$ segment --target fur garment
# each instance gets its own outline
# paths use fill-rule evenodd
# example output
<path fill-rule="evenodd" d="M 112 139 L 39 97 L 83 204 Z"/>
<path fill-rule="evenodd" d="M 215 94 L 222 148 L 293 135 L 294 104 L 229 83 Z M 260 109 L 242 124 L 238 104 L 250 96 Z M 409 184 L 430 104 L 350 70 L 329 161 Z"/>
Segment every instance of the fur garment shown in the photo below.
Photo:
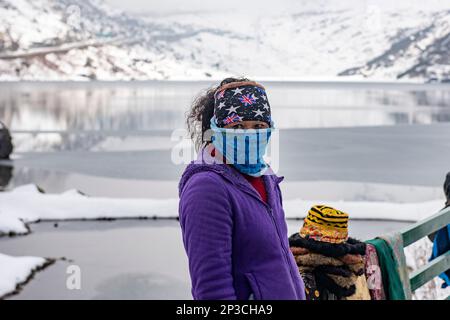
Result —
<path fill-rule="evenodd" d="M 350 258 L 343 259 L 347 262 L 356 262 L 353 264 L 347 264 L 342 261 L 343 258 L 328 257 L 324 255 L 310 252 L 305 254 L 295 255 L 294 256 L 300 272 L 303 278 L 313 276 L 315 285 L 316 285 L 319 292 L 326 290 L 333 294 L 339 299 L 345 298 L 355 294 L 356 288 L 355 284 L 358 276 L 364 274 L 364 261 L 361 256 L 350 259 Z M 308 288 L 308 283 L 305 284 Z"/>
<path fill-rule="evenodd" d="M 364 258 L 366 245 L 358 240 L 350 238 L 346 243 L 338 244 L 327 243 L 300 237 L 297 233 L 289 238 L 291 251 L 298 266 L 299 271 L 303 278 L 307 289 L 307 294 L 310 298 L 327 299 L 330 297 L 338 299 L 345 299 L 349 298 L 356 299 L 366 297 L 365 291 L 359 292 L 360 288 L 364 289 L 360 278 L 364 275 L 364 268 L 365 262 Z M 309 291 L 315 293 L 316 296 L 308 295 Z"/>
<path fill-rule="evenodd" d="M 319 253 L 331 257 L 341 257 L 347 254 L 354 254 L 365 255 L 366 244 L 353 238 L 348 238 L 347 242 L 339 244 L 320 242 L 309 238 L 305 238 L 301 237 L 297 232 L 289 237 L 289 241 L 290 247 L 296 247 L 305 248 L 312 252 Z"/>
<path fill-rule="evenodd" d="M 313 272 L 316 282 L 318 290 L 321 291 L 327 290 L 328 291 L 335 295 L 338 299 L 342 299 L 350 296 L 354 294 L 356 290 L 356 286 L 352 283 L 350 281 L 346 283 L 345 281 L 339 281 L 336 275 L 336 279 L 333 279 L 332 276 L 328 275 L 324 273 L 317 272 Z"/>
<path fill-rule="evenodd" d="M 371 300 L 371 297 L 369 289 L 367 283 L 365 275 L 360 275 L 362 276 L 358 276 L 355 282 L 355 285 L 356 289 L 354 294 L 350 296 L 345 298 L 347 300 Z"/>
<path fill-rule="evenodd" d="M 338 266 L 342 266 L 345 264 L 337 258 L 329 257 L 316 253 L 309 253 L 307 254 L 294 256 L 298 266 L 299 265 L 304 266 L 315 267 L 323 265 Z"/>

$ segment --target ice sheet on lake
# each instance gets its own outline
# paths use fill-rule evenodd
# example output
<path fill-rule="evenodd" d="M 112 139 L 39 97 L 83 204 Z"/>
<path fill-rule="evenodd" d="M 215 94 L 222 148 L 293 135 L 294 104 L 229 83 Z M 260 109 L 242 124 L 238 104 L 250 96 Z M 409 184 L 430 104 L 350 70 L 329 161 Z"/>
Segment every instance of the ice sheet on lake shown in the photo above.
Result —
<path fill-rule="evenodd" d="M 25 185 L 8 192 L 0 192 L 0 234 L 24 234 L 28 233 L 27 223 L 43 220 L 99 219 L 120 218 L 176 218 L 178 214 L 178 199 L 152 199 L 138 198 L 128 199 L 97 197 L 90 197 L 82 194 L 75 190 L 70 190 L 60 194 L 48 194 L 40 192 L 35 185 Z M 303 218 L 313 204 L 324 204 L 332 206 L 349 213 L 351 219 L 373 219 L 388 220 L 417 221 L 435 213 L 442 207 L 442 200 L 413 203 L 402 203 L 357 201 L 319 201 L 295 199 L 284 201 L 285 214 L 287 218 Z"/>
<path fill-rule="evenodd" d="M 17 257 L 10 256 L 6 255 L 0 253 L 0 264 L 1 268 L 0 277 L 0 299 L 6 295 L 15 291 L 18 285 L 24 284 L 28 280 L 32 273 L 45 266 L 48 262 L 48 260 L 44 258 L 27 256 Z"/>

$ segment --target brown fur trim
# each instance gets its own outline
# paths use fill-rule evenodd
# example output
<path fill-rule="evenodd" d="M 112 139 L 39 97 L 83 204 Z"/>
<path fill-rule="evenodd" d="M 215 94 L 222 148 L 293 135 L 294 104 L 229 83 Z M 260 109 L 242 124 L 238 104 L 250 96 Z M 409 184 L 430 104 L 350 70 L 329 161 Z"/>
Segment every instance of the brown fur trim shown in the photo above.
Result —
<path fill-rule="evenodd" d="M 363 274 L 364 274 L 365 268 L 364 262 L 356 264 L 353 264 L 347 265 L 351 271 L 355 274 L 359 276 Z"/>
<path fill-rule="evenodd" d="M 309 250 L 304 248 L 298 247 L 290 247 L 290 249 L 292 253 L 294 256 L 299 255 L 303 255 L 309 253 Z"/>
<path fill-rule="evenodd" d="M 355 284 L 357 277 L 354 275 L 353 274 L 349 277 L 345 277 L 337 275 L 329 274 L 327 274 L 337 285 L 344 288 L 348 288 Z"/>
<path fill-rule="evenodd" d="M 311 267 L 299 266 L 298 267 L 299 272 L 303 274 L 304 273 L 309 273 L 313 271 L 315 269 Z"/>
<path fill-rule="evenodd" d="M 343 256 L 338 258 L 340 260 L 346 264 L 348 265 L 355 264 L 359 264 L 364 263 L 364 260 L 362 256 L 357 254 L 347 254 Z"/>
<path fill-rule="evenodd" d="M 295 261 L 299 267 L 318 268 L 322 268 L 325 266 L 337 267 L 341 268 L 345 268 L 354 274 L 358 276 L 364 274 L 364 269 L 365 267 L 364 260 L 360 260 L 359 263 L 351 264 L 345 264 L 341 259 L 330 257 L 315 253 L 308 253 L 301 255 L 294 255 Z"/>
<path fill-rule="evenodd" d="M 295 260 L 296 260 L 298 266 L 302 266 L 315 267 L 323 265 L 340 266 L 344 265 L 345 264 L 341 261 L 335 258 L 325 256 L 320 254 L 314 253 L 307 253 L 309 254 L 295 256 Z"/>
<path fill-rule="evenodd" d="M 233 82 L 223 85 L 216 90 L 216 92 L 218 92 L 228 89 L 230 89 L 245 86 L 254 86 L 259 87 L 265 90 L 264 86 L 254 81 L 243 81 L 239 82 Z"/>

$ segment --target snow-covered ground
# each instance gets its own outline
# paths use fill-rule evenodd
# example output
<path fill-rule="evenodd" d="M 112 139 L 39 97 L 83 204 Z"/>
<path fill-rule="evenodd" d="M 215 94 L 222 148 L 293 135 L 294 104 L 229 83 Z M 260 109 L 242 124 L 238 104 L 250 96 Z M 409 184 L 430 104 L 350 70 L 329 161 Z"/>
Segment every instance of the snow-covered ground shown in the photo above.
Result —
<path fill-rule="evenodd" d="M 178 214 L 178 199 L 146 199 L 91 197 L 84 195 L 75 190 L 69 190 L 60 194 L 49 194 L 43 193 L 34 185 L 25 185 L 8 192 L 0 192 L 0 234 L 25 234 L 29 232 L 26 224 L 43 220 L 103 219 L 120 218 L 176 218 Z M 285 214 L 287 218 L 303 218 L 311 207 L 316 204 L 326 204 L 340 209 L 349 213 L 352 219 L 370 219 L 408 221 L 418 221 L 438 211 L 442 206 L 442 200 L 413 203 L 403 203 L 351 201 L 320 201 L 294 199 L 284 201 Z"/>
<path fill-rule="evenodd" d="M 0 253 L 0 264 L 1 268 L 0 277 L 0 299 L 5 296 L 17 290 L 22 285 L 26 283 L 34 273 L 49 264 L 51 260 L 39 257 L 32 257 L 28 256 L 16 257 L 5 255 Z"/>
<path fill-rule="evenodd" d="M 429 0 L 425 6 L 422 1 L 318 1 L 314 0 L 290 1 L 262 6 L 266 10 L 245 5 L 232 10 L 228 8 L 212 11 L 155 15 L 144 13 L 138 16 L 110 9 L 100 1 L 36 0 L 0 0 L 0 80 L 86 80 L 91 79 L 112 80 L 183 79 L 217 79 L 229 75 L 246 75 L 251 77 L 278 79 L 328 79 L 343 75 L 357 79 L 368 78 L 378 80 L 414 80 L 419 82 L 434 79 L 447 79 L 450 75 L 450 62 L 448 58 L 450 30 L 448 6 L 441 1 Z"/>
<path fill-rule="evenodd" d="M 99 219 L 124 218 L 175 218 L 178 214 L 178 201 L 174 199 L 130 199 L 96 198 L 83 195 L 75 190 L 69 190 L 61 194 L 49 194 L 41 193 L 35 185 L 26 185 L 17 188 L 10 192 L 6 192 L 0 193 L 0 234 L 24 234 L 29 233 L 26 224 L 42 220 Z"/>

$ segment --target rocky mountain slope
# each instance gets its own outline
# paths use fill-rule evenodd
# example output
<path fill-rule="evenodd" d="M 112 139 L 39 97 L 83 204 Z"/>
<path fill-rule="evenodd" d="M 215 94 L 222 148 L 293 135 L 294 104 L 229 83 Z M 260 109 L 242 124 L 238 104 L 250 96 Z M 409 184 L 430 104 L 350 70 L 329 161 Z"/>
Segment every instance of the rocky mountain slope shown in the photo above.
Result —
<path fill-rule="evenodd" d="M 0 0 L 0 80 L 137 80 L 160 79 L 201 79 L 218 78 L 228 75 L 246 75 L 252 77 L 279 79 L 367 78 L 377 80 L 444 81 L 450 77 L 450 10 L 446 10 L 444 5 L 431 1 L 426 9 L 423 5 L 388 6 L 386 0 L 379 0 L 377 5 L 360 5 L 365 1 L 298 1 L 290 6 L 264 15 L 251 13 L 246 10 L 183 13 L 159 15 L 125 13 L 107 6 L 99 0 Z"/>

